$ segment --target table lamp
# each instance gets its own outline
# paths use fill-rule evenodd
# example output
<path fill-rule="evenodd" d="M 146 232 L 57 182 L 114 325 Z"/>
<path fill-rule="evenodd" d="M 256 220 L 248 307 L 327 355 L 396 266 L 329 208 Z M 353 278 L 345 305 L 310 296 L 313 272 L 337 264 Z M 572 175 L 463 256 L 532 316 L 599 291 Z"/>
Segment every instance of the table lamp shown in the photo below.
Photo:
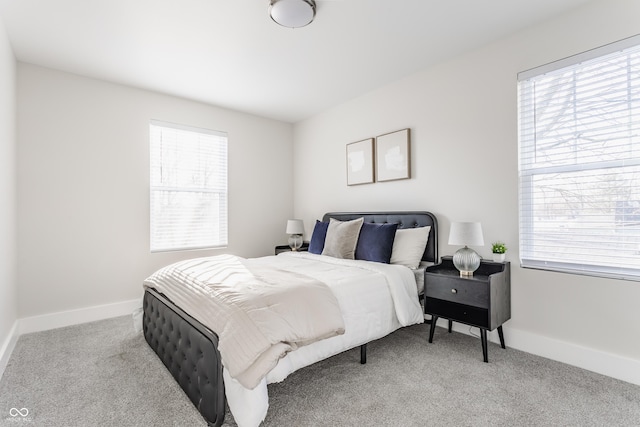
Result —
<path fill-rule="evenodd" d="M 299 219 L 291 219 L 287 221 L 286 233 L 289 234 L 289 238 L 288 243 L 292 251 L 297 251 L 301 247 L 303 242 L 304 226 L 303 221 Z"/>
<path fill-rule="evenodd" d="M 481 258 L 476 252 L 468 247 L 468 245 L 475 246 L 483 246 L 484 244 L 481 222 L 455 222 L 451 224 L 448 245 L 464 245 L 464 247 L 456 251 L 453 257 L 453 264 L 460 272 L 460 276 L 473 276 L 473 272 L 480 266 Z"/>

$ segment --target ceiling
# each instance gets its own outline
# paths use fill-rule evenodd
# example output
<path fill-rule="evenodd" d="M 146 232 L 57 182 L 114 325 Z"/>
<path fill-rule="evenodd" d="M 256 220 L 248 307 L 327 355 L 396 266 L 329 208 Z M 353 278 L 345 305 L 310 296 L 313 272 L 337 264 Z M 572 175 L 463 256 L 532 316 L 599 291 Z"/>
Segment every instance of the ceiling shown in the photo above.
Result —
<path fill-rule="evenodd" d="M 318 0 L 316 19 L 305 28 L 289 29 L 278 26 L 267 16 L 268 0 L 0 0 L 0 13 L 17 59 L 24 62 L 186 98 L 266 117 L 294 123 L 388 83 L 586 3 L 592 0 Z"/>

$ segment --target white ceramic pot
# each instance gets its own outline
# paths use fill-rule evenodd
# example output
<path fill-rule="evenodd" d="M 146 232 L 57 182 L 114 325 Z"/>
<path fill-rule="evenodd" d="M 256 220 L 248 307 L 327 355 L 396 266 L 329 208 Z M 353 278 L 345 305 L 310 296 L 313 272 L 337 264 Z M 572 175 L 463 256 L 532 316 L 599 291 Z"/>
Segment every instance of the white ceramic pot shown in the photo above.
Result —
<path fill-rule="evenodd" d="M 505 260 L 505 254 L 503 253 L 501 254 L 493 253 L 493 261 L 496 262 L 504 262 Z"/>

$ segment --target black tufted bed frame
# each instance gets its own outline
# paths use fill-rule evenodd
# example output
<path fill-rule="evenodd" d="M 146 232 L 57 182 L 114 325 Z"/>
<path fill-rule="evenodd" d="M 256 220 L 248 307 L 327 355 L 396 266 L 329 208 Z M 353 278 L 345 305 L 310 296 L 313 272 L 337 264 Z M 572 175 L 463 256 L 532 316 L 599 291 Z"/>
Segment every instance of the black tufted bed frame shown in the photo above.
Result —
<path fill-rule="evenodd" d="M 143 300 L 143 329 L 145 339 L 161 360 L 210 426 L 218 426 L 223 423 L 225 415 L 225 395 L 220 354 L 217 349 L 218 339 L 217 335 L 174 304 L 168 298 L 152 289 L 146 289 Z M 431 226 L 429 238 L 422 260 L 430 262 L 438 262 L 438 244 L 437 221 L 434 215 L 428 212 L 375 212 L 355 213 L 328 213 L 323 216 L 323 222 L 333 218 L 344 221 L 364 217 L 366 223 L 397 223 L 400 228 Z M 366 362 L 366 344 L 361 347 L 361 363 Z"/>

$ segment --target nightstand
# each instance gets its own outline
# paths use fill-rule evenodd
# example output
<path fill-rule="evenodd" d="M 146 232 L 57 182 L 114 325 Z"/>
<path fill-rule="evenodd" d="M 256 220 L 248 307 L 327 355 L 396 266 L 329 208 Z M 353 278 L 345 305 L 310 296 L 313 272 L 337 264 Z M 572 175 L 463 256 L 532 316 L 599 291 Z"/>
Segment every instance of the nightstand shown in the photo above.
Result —
<path fill-rule="evenodd" d="M 275 255 L 277 255 L 282 252 L 292 251 L 289 245 L 279 245 L 275 247 Z M 299 251 L 308 251 L 309 243 L 309 242 L 304 241 L 300 249 L 297 250 Z"/>
<path fill-rule="evenodd" d="M 442 257 L 441 263 L 425 268 L 425 313 L 433 315 L 429 336 L 429 343 L 433 343 L 433 337 L 438 317 L 449 319 L 449 332 L 451 332 L 451 322 L 455 321 L 480 328 L 481 340 L 484 362 L 488 362 L 487 339 L 487 331 L 497 328 L 502 348 L 506 348 L 502 326 L 511 317 L 510 306 L 510 263 L 482 260 L 479 268 L 475 271 L 473 276 L 461 277 L 458 271 L 453 264 L 452 257 Z"/>

